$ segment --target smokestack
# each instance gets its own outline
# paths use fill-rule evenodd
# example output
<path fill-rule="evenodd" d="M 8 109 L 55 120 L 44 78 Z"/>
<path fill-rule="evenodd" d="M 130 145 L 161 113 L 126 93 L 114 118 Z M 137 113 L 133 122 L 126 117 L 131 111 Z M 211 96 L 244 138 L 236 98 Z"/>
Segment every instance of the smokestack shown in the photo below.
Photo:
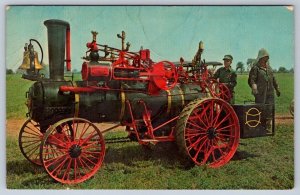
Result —
<path fill-rule="evenodd" d="M 48 33 L 48 41 L 49 63 L 49 69 L 50 79 L 59 81 L 64 80 L 64 66 L 65 58 L 66 38 L 67 30 L 69 30 L 70 26 L 68 22 L 60 20 L 46 20 L 43 24 L 47 27 Z"/>

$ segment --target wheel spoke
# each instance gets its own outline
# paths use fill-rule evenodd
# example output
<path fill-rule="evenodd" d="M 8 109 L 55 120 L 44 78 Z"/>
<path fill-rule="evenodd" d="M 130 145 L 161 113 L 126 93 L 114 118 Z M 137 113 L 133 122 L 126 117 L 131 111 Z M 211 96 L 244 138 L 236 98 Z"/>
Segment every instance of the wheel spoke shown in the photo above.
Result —
<path fill-rule="evenodd" d="M 220 132 L 220 131 L 224 132 L 225 130 L 226 129 L 232 127 L 236 126 L 234 125 L 236 124 L 232 124 L 219 128 L 216 129 L 216 132 Z M 231 131 L 233 129 L 228 129 L 228 131 Z"/>
<path fill-rule="evenodd" d="M 218 149 L 222 157 L 223 155 L 224 157 L 225 153 L 222 149 L 224 148 L 222 147 L 216 147 L 216 149 Z"/>
<path fill-rule="evenodd" d="M 206 131 L 206 130 L 196 124 L 191 122 L 192 121 L 187 121 L 187 125 L 188 124 L 197 128 L 198 129 L 202 129 L 200 130 Z"/>
<path fill-rule="evenodd" d="M 78 144 L 81 146 L 85 144 L 85 143 L 89 141 L 94 137 L 98 135 L 97 132 L 94 134 L 93 133 L 95 132 L 91 133 L 88 137 L 84 139 L 82 143 Z"/>
<path fill-rule="evenodd" d="M 22 139 L 22 143 L 24 144 L 25 143 L 30 143 L 37 142 L 35 143 L 40 142 L 41 142 L 41 139 L 24 139 L 26 140 Z"/>
<path fill-rule="evenodd" d="M 200 117 L 198 118 L 202 118 L 204 115 L 204 118 L 206 121 L 207 126 L 211 126 L 210 125 L 209 119 L 207 115 L 209 113 L 207 113 L 210 106 L 209 104 L 207 105 L 206 106 L 204 110 L 203 110 Z"/>
<path fill-rule="evenodd" d="M 63 147 L 65 146 L 65 142 L 64 142 L 61 140 L 57 138 L 55 134 L 54 134 L 50 136 L 52 137 L 50 138 L 54 139 L 59 142 L 60 146 Z M 50 142 L 50 144 L 57 145 L 54 141 L 54 143 L 52 142 Z"/>
<path fill-rule="evenodd" d="M 223 108 L 223 105 L 221 105 L 220 108 L 216 108 L 216 111 L 219 110 L 219 112 L 217 112 L 217 114 L 215 118 L 213 120 L 212 126 L 216 127 L 215 126 L 217 121 L 218 121 Z"/>
<path fill-rule="evenodd" d="M 96 141 L 94 142 L 89 143 L 84 146 L 82 146 L 82 149 L 85 150 L 89 148 L 91 148 L 95 145 L 100 143 L 97 141 Z"/>
<path fill-rule="evenodd" d="M 74 162 L 74 176 L 75 178 L 73 179 L 77 180 L 77 160 L 75 157 Z"/>
<path fill-rule="evenodd" d="M 84 135 L 91 125 L 89 124 L 86 128 L 85 130 L 84 128 L 79 137 L 79 140 L 81 140 L 83 135 Z"/>
<path fill-rule="evenodd" d="M 63 137 L 67 139 L 66 141 L 71 142 L 71 139 L 70 141 L 69 136 L 64 132 L 69 132 L 69 130 L 70 129 L 66 128 L 66 125 L 62 126 L 62 123 L 60 126 L 62 130 L 61 133 L 63 136 Z"/>
<path fill-rule="evenodd" d="M 231 113 L 228 113 L 218 124 L 214 126 L 216 129 L 224 122 L 231 116 Z"/>
<path fill-rule="evenodd" d="M 59 161 L 63 159 L 67 159 L 66 156 L 67 158 L 67 154 L 62 154 L 64 155 L 58 156 L 49 160 L 44 160 L 45 167 L 48 167 Z"/>
<path fill-rule="evenodd" d="M 40 137 L 41 135 L 42 134 L 35 133 L 35 130 L 33 134 L 33 132 L 29 132 L 24 130 L 24 133 L 31 135 L 33 135 L 35 137 Z"/>
<path fill-rule="evenodd" d="M 210 110 L 210 117 L 209 118 L 211 122 L 210 123 L 209 122 L 210 126 L 212 126 L 214 117 L 214 103 L 215 102 L 211 101 Z"/>
<path fill-rule="evenodd" d="M 211 146 L 207 152 L 205 152 L 203 162 L 203 164 L 207 164 L 206 163 L 213 150 L 213 146 L 212 148 Z"/>
<path fill-rule="evenodd" d="M 217 139 L 222 142 L 226 142 L 227 144 L 228 140 L 227 140 L 222 136 L 218 135 L 217 134 L 216 139 Z"/>
<path fill-rule="evenodd" d="M 186 131 L 186 136 L 193 136 L 206 135 L 207 133 L 203 131 Z"/>
<path fill-rule="evenodd" d="M 84 153 L 93 155 L 97 154 L 101 154 L 103 152 L 99 151 L 84 151 Z"/>
<path fill-rule="evenodd" d="M 207 129 L 209 122 L 209 121 L 207 117 L 206 113 L 209 108 L 209 105 L 203 105 L 202 110 L 201 108 L 201 112 L 200 116 L 198 113 L 194 113 L 193 111 L 193 114 L 197 116 L 198 120 L 204 124 Z M 206 124 L 202 119 L 202 117 L 206 119 Z M 203 117 L 204 116 L 206 117 Z"/>
<path fill-rule="evenodd" d="M 91 170 L 93 170 L 93 168 L 92 168 L 86 163 L 82 157 L 80 157 L 78 158 L 80 163 L 85 170 L 87 170 L 86 173 L 90 171 Z M 88 170 L 84 167 L 86 167 L 90 170 Z"/>
<path fill-rule="evenodd" d="M 196 147 L 196 145 L 199 145 L 200 141 L 202 141 L 204 139 L 206 140 L 203 142 L 207 141 L 207 139 L 204 135 L 204 137 L 199 137 L 195 142 L 190 145 L 189 145 L 187 149 L 188 149 L 189 152 L 191 149 Z"/>
<path fill-rule="evenodd" d="M 78 122 L 77 124 L 75 121 L 75 117 L 72 121 L 72 125 L 69 125 L 73 132 L 74 136 L 73 135 L 74 139 L 75 139 L 75 138 L 77 134 Z M 75 122 L 76 124 L 77 126 L 75 129 Z M 73 141 L 74 141 L 75 140 L 73 140 Z"/>
<path fill-rule="evenodd" d="M 37 153 L 35 152 L 39 150 L 37 149 L 41 146 L 38 145 L 37 146 L 33 148 L 28 151 L 27 152 L 29 159 L 33 154 Z"/>
<path fill-rule="evenodd" d="M 197 113 L 192 112 L 195 116 L 200 122 L 201 123 L 206 127 L 204 128 L 208 128 L 207 124 L 203 122 L 203 121 Z M 189 119 L 191 118 L 193 117 L 189 117 Z"/>
<path fill-rule="evenodd" d="M 25 128 L 26 128 L 37 134 L 40 134 L 40 128 L 39 128 L 36 126 L 32 124 L 30 126 L 28 123 L 24 129 L 25 132 Z"/>
<path fill-rule="evenodd" d="M 22 138 L 35 139 L 37 139 L 37 137 L 28 136 L 24 135 L 22 135 Z M 41 139 L 40 137 L 39 139 Z"/>
<path fill-rule="evenodd" d="M 193 159 L 196 163 L 198 160 L 197 161 L 198 156 L 201 151 L 203 152 L 202 148 L 203 148 L 206 143 L 207 143 L 208 139 L 206 139 L 199 148 L 198 148 L 196 153 L 194 157 L 193 158 Z"/>
<path fill-rule="evenodd" d="M 36 141 L 32 142 L 28 142 L 31 144 L 23 145 L 23 149 L 27 148 L 28 147 L 33 145 L 38 145 L 39 146 L 40 145 L 40 141 Z M 23 143 L 25 144 L 24 141 Z M 27 141 L 26 143 L 28 143 Z M 39 144 L 37 144 L 37 143 L 38 143 Z"/>
<path fill-rule="evenodd" d="M 213 150 L 212 153 L 212 157 L 214 162 L 218 161 L 217 160 L 215 156 L 215 150 Z"/>
<path fill-rule="evenodd" d="M 87 154 L 82 153 L 82 158 L 86 159 L 87 161 L 95 166 L 96 166 L 96 163 L 95 163 L 88 158 L 90 156 L 85 155 Z"/>
<path fill-rule="evenodd" d="M 227 134 L 219 133 L 218 133 L 219 135 L 227 137 L 236 138 L 234 137 L 236 136 Z"/>
<path fill-rule="evenodd" d="M 62 179 L 65 180 L 66 180 L 65 177 L 68 176 L 67 179 L 68 181 L 69 179 L 69 174 L 71 166 L 72 160 L 72 158 L 68 158 L 69 160 L 69 162 L 67 166 L 66 170 L 64 170 L 64 173 Z"/>
<path fill-rule="evenodd" d="M 65 159 L 61 158 L 58 160 L 56 161 L 53 162 L 55 163 L 51 163 L 51 165 L 50 164 L 46 167 L 49 167 L 53 164 L 56 163 L 60 162 L 58 161 L 61 160 L 62 160 L 51 172 L 51 174 L 54 174 L 56 172 L 55 176 L 56 175 L 57 176 L 63 167 L 65 163 L 68 159 L 69 158 L 63 158 Z"/>

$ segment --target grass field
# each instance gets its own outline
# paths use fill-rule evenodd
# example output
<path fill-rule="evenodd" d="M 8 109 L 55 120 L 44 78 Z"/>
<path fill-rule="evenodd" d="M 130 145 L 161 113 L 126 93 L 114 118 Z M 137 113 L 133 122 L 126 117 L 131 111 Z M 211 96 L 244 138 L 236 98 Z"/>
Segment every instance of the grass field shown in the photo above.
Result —
<path fill-rule="evenodd" d="M 172 144 L 159 144 L 154 147 L 152 151 L 145 150 L 135 142 L 112 144 L 106 144 L 106 154 L 104 163 L 100 169 L 92 178 L 80 184 L 68 186 L 56 182 L 48 176 L 44 169 L 33 165 L 23 157 L 18 147 L 17 132 L 21 127 L 22 123 L 14 125 L 7 129 L 6 149 L 7 155 L 7 188 L 14 189 L 130 189 L 290 189 L 294 187 L 294 125 L 292 120 L 289 122 L 281 122 L 276 125 L 276 136 L 247 139 L 242 139 L 237 152 L 231 161 L 223 167 L 216 169 L 212 169 L 205 167 L 194 167 L 190 169 L 185 169 L 180 163 L 180 157 L 178 154 L 176 146 Z M 9 123 L 19 118 L 25 119 L 26 108 L 24 103 L 25 101 L 25 93 L 32 82 L 23 80 L 20 75 L 7 75 L 7 122 Z M 282 96 L 276 99 L 276 114 L 281 115 L 289 115 L 289 111 L 288 107 L 293 97 L 294 91 L 293 74 L 277 74 L 277 79 L 281 87 Z M 241 103 L 245 100 L 254 100 L 247 85 L 247 75 L 239 75 L 236 90 L 236 102 Z M 125 132 L 115 132 L 105 134 L 106 138 L 125 136 Z"/>

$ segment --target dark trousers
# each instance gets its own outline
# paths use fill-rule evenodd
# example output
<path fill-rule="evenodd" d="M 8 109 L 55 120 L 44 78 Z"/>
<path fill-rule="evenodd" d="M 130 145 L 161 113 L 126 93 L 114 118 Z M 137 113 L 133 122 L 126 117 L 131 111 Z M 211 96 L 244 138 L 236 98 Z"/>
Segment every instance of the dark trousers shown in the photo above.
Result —
<path fill-rule="evenodd" d="M 255 96 L 255 103 L 270 104 L 274 104 L 275 100 L 274 102 L 274 94 L 266 94 L 266 96 L 258 94 L 256 95 Z"/>
<path fill-rule="evenodd" d="M 270 106 L 266 106 L 264 113 L 263 111 L 264 117 L 263 117 L 265 120 L 261 122 L 264 123 L 266 125 L 266 129 L 270 131 L 271 129 L 271 122 L 273 118 L 273 112 L 275 108 L 274 109 L 275 103 L 275 101 L 274 94 L 266 94 L 265 96 L 263 95 L 255 95 L 255 103 L 263 104 L 267 104 Z"/>

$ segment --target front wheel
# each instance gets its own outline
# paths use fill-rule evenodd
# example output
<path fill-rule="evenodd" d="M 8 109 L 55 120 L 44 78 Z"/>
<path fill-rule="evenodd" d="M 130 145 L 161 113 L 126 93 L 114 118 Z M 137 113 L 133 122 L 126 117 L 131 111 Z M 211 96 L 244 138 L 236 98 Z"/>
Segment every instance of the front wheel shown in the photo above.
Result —
<path fill-rule="evenodd" d="M 26 159 L 30 162 L 36 165 L 41 166 L 42 164 L 40 160 L 40 150 L 39 150 L 43 135 L 40 130 L 40 124 L 31 119 L 28 119 L 23 125 L 19 133 L 19 140 L 18 138 L 19 146 L 21 152 Z"/>
<path fill-rule="evenodd" d="M 87 120 L 80 118 L 68 118 L 57 122 L 48 130 L 42 142 L 40 150 L 40 158 L 45 169 L 52 178 L 62 183 L 69 184 L 74 184 L 82 182 L 93 176 L 101 166 L 105 155 L 105 145 L 103 136 L 99 129 L 92 123 Z"/>
<path fill-rule="evenodd" d="M 196 100 L 188 104 L 181 113 L 175 128 L 176 134 L 175 138 L 180 152 L 184 159 L 188 159 L 188 161 L 198 165 L 207 165 L 210 167 L 214 168 L 222 166 L 228 162 L 233 156 L 237 149 L 239 143 L 240 131 L 238 118 L 233 108 L 228 103 L 221 99 L 215 98 L 209 98 L 201 100 Z"/>

